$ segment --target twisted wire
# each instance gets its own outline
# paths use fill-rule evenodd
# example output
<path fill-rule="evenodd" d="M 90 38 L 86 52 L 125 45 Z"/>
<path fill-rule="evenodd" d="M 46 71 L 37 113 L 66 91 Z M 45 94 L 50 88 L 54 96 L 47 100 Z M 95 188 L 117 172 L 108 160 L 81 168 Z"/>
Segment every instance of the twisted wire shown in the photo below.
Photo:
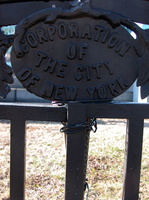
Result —
<path fill-rule="evenodd" d="M 60 130 L 60 132 L 64 132 L 66 134 L 72 134 L 82 131 L 87 131 L 85 130 L 96 132 L 97 128 L 97 125 L 96 118 L 92 118 L 94 119 L 89 119 L 89 121 L 88 121 L 74 125 L 69 125 L 65 122 L 62 122 L 63 126 Z"/>

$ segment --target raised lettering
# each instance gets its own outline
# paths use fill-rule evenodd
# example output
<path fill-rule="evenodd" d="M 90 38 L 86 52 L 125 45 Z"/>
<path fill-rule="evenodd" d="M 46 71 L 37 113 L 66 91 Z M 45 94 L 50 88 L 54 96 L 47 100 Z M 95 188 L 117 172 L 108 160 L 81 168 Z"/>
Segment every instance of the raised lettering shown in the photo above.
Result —
<path fill-rule="evenodd" d="M 61 78 L 64 78 L 65 74 L 64 76 L 64 67 L 68 66 L 67 65 L 67 63 L 65 62 L 59 62 L 59 63 L 57 71 L 57 76 Z"/>
<path fill-rule="evenodd" d="M 67 58 L 71 60 L 74 60 L 72 59 L 76 58 L 77 52 L 77 48 L 75 44 L 73 43 L 72 43 L 68 45 L 67 50 Z"/>
<path fill-rule="evenodd" d="M 47 71 L 52 74 L 54 72 L 57 62 L 57 60 L 55 60 L 50 57 L 47 59 L 47 61 L 44 67 L 43 68 L 44 71 Z"/>
<path fill-rule="evenodd" d="M 84 55 L 86 55 L 86 50 L 88 46 L 88 44 L 87 43 L 83 43 L 80 45 L 79 52 L 79 59 L 82 60 Z"/>
<path fill-rule="evenodd" d="M 54 99 L 56 100 L 60 100 L 58 101 L 62 100 L 62 90 L 65 88 L 62 86 L 56 86 L 55 88 L 55 92 Z"/>
<path fill-rule="evenodd" d="M 69 25 L 70 35 L 71 39 L 72 38 L 76 37 L 77 39 L 79 37 L 79 33 L 78 32 L 79 28 L 78 24 L 74 23 L 72 23 Z"/>
<path fill-rule="evenodd" d="M 96 70 L 96 73 L 97 77 L 96 75 L 97 79 L 101 79 L 101 74 L 100 76 L 101 72 L 100 73 L 102 63 L 98 63 L 96 64 L 95 64 L 91 67 Z"/>
<path fill-rule="evenodd" d="M 109 65 L 111 61 L 106 61 L 108 62 L 104 62 L 103 65 L 104 66 L 106 67 L 109 73 L 109 75 L 113 75 L 114 73 L 112 67 L 109 66 L 111 65 Z"/>
<path fill-rule="evenodd" d="M 30 32 L 27 32 L 26 37 L 26 39 L 28 43 L 30 46 L 30 47 L 35 48 L 38 46 L 38 41 L 34 33 Z"/>
<path fill-rule="evenodd" d="M 91 66 L 93 67 L 91 68 L 95 69 L 96 73 L 96 75 L 97 79 L 101 79 L 101 68 L 106 68 L 108 71 L 110 76 L 111 75 L 114 73 L 113 70 L 109 65 L 110 61 L 106 61 L 108 62 L 98 63 L 97 63 Z"/>
<path fill-rule="evenodd" d="M 28 79 L 24 82 L 24 86 L 28 88 L 29 87 L 31 86 L 29 85 L 35 85 L 35 82 L 40 80 L 38 76 L 36 74 L 32 74 L 29 78 L 30 79 Z"/>
<path fill-rule="evenodd" d="M 76 87 L 65 87 L 65 91 L 66 95 L 65 93 L 66 97 L 67 102 L 68 101 L 72 101 L 76 99 L 78 88 Z"/>
<path fill-rule="evenodd" d="M 44 97 L 51 98 L 52 96 L 54 91 L 55 85 L 54 84 L 47 81 L 45 81 L 43 85 L 40 93 L 41 97 L 46 98 Z"/>
<path fill-rule="evenodd" d="M 37 95 L 42 97 L 59 101 L 90 100 L 96 100 L 116 97 L 124 92 L 130 85 L 137 76 L 137 68 L 131 69 L 133 73 L 131 73 L 126 78 L 126 73 L 132 65 L 137 66 L 137 56 L 134 48 L 132 48 L 134 41 L 126 31 L 124 34 L 122 27 L 118 26 L 114 27 L 105 19 L 99 19 L 97 20 L 93 17 L 80 18 L 73 16 L 67 20 L 67 18 L 59 15 L 57 19 L 49 23 L 42 21 L 42 20 L 29 26 L 25 29 L 23 34 L 18 35 L 15 41 L 12 52 L 12 60 L 16 74 L 19 79 L 26 88 Z M 134 61 L 131 60 L 131 56 L 135 56 Z M 16 54 L 20 52 L 21 59 Z M 22 65 L 22 69 L 18 67 Z M 29 65 L 25 64 L 29 62 Z"/>
<path fill-rule="evenodd" d="M 108 47 L 112 48 L 117 44 L 119 40 L 119 36 L 118 33 L 112 33 L 109 38 L 108 41 Z"/>
<path fill-rule="evenodd" d="M 18 73 L 18 79 L 23 82 L 23 85 L 28 88 L 30 85 L 34 85 L 36 81 L 39 81 L 40 80 L 38 76 L 36 74 L 32 74 L 32 69 L 28 67 L 26 68 L 25 68 Z"/>
<path fill-rule="evenodd" d="M 86 73 L 86 77 L 88 81 L 91 80 L 91 71 L 90 66 L 86 66 L 85 69 Z"/>
<path fill-rule="evenodd" d="M 48 38 L 44 29 L 42 28 L 40 28 L 36 30 L 36 33 L 40 43 L 43 44 L 43 42 L 47 42 L 48 40 Z"/>
<path fill-rule="evenodd" d="M 76 80 L 79 81 L 83 78 L 83 73 L 82 75 L 83 69 L 84 68 L 80 65 L 77 65 L 74 75 Z"/>
<path fill-rule="evenodd" d="M 107 95 L 106 89 L 104 85 L 98 85 L 96 88 L 96 89 L 98 93 L 99 98 L 101 99 L 105 99 Z"/>
<path fill-rule="evenodd" d="M 43 52 L 39 51 L 37 55 L 38 55 L 38 58 L 36 63 L 35 66 L 38 67 L 40 66 L 43 60 L 47 58 L 47 55 Z"/>
<path fill-rule="evenodd" d="M 116 80 L 121 89 L 124 90 L 127 88 L 128 88 L 129 84 L 126 82 L 128 81 L 126 81 L 121 78 L 117 78 Z"/>
<path fill-rule="evenodd" d="M 48 35 L 51 41 L 55 40 L 54 39 L 53 36 L 56 31 L 56 28 L 54 26 L 50 25 L 49 27 L 48 25 L 47 32 L 48 30 Z"/>
<path fill-rule="evenodd" d="M 86 89 L 91 99 L 94 99 L 95 87 L 87 87 Z"/>
<path fill-rule="evenodd" d="M 32 74 L 32 69 L 28 67 L 24 68 L 19 72 L 17 76 L 19 77 L 17 78 L 21 81 L 24 81 L 28 79 Z"/>
<path fill-rule="evenodd" d="M 26 54 L 29 52 L 29 47 L 26 42 L 25 40 L 21 40 L 20 45 L 21 51 Z"/>
<path fill-rule="evenodd" d="M 86 24 L 85 26 L 81 37 L 84 38 L 91 39 L 91 28 L 89 24 Z"/>
<path fill-rule="evenodd" d="M 97 30 L 95 37 L 94 41 L 95 39 L 95 41 L 99 41 L 100 37 L 101 37 L 101 33 L 104 31 L 104 27 L 100 26 L 101 25 L 96 25 L 95 28 L 95 30 Z"/>
<path fill-rule="evenodd" d="M 110 31 L 108 28 L 107 31 L 106 29 L 103 33 L 103 36 L 101 42 L 104 43 L 107 41 Z"/>
<path fill-rule="evenodd" d="M 115 96 L 117 96 L 119 93 L 119 88 L 117 87 L 117 83 L 114 81 L 110 83 L 109 82 L 108 86 L 112 95 Z"/>
<path fill-rule="evenodd" d="M 62 22 L 58 24 L 58 34 L 61 39 L 65 39 L 67 37 L 68 33 L 66 24 L 63 22 Z"/>
<path fill-rule="evenodd" d="M 128 44 L 124 39 L 120 44 L 119 43 L 115 50 L 119 55 L 123 57 L 127 52 L 131 46 L 132 45 Z"/>

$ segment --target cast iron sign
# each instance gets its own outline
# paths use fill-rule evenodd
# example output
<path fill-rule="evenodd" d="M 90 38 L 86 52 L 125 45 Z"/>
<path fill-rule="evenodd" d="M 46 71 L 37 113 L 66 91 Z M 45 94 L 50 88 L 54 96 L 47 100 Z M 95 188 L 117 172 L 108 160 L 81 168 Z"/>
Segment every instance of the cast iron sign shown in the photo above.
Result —
<path fill-rule="evenodd" d="M 52 8 L 46 9 L 36 13 L 24 19 L 16 28 L 16 35 L 13 46 L 12 53 L 12 66 L 17 77 L 25 88 L 30 92 L 40 97 L 51 100 L 62 101 L 97 100 L 101 100 L 110 99 L 120 95 L 131 86 L 138 76 L 139 72 L 139 64 L 144 62 L 143 56 L 146 55 L 146 51 L 145 40 L 140 28 L 135 24 L 123 16 L 103 10 L 92 8 L 86 3 L 84 3 L 77 7 L 72 9 Z M 130 30 L 128 32 L 128 28 L 136 33 L 137 40 L 130 35 Z M 138 82 L 142 83 L 142 75 Z"/>

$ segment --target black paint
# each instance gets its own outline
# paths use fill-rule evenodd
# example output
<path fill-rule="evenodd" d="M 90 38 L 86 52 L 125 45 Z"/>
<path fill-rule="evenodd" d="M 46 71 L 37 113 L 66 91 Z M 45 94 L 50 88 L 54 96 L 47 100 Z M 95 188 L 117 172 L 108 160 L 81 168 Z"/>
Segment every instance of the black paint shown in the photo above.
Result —
<path fill-rule="evenodd" d="M 50 8 L 36 13 L 23 20 L 16 29 L 16 35 L 12 52 L 12 65 L 16 75 L 26 89 L 30 92 L 35 94 L 40 97 L 51 100 L 66 101 L 64 102 L 73 101 L 91 100 L 89 101 L 111 99 L 120 95 L 126 91 L 133 83 L 137 78 L 140 73 L 138 64 L 143 57 L 146 46 L 142 46 L 139 44 L 145 40 L 139 27 L 124 17 L 110 12 L 99 9 L 95 9 L 84 3 L 78 7 L 71 9 L 64 9 L 58 8 L 52 9 Z M 133 30 L 138 36 L 136 41 L 121 25 Z M 138 85 L 139 85 L 143 75 L 139 76 Z"/>
<path fill-rule="evenodd" d="M 101 102 L 120 95 L 129 88 L 134 81 L 138 78 L 137 84 L 141 87 L 141 92 L 142 98 L 148 96 L 149 92 L 148 68 L 149 64 L 148 56 L 149 52 L 148 44 L 149 38 L 148 31 L 144 31 L 137 26 L 133 21 L 148 22 L 148 2 L 139 0 L 125 1 L 105 1 L 95 0 L 84 3 L 52 1 L 48 2 L 37 2 L 23 3 L 5 0 L 0 2 L 0 4 L 9 3 L 0 6 L 1 20 L 0 25 L 6 25 L 20 22 L 17 27 L 15 36 L 6 36 L 1 33 L 0 54 L 1 55 L 0 78 L 1 85 L 0 90 L 0 95 L 5 98 L 9 90 L 7 83 L 12 83 L 12 70 L 5 62 L 4 56 L 8 48 L 13 44 L 12 57 L 12 63 L 14 71 L 20 81 L 27 90 L 39 96 L 50 100 L 63 101 L 68 101 L 68 107 L 54 107 L 42 105 L 24 105 L 0 104 L 0 119 L 11 119 L 11 153 L 10 196 L 10 200 L 24 200 L 25 196 L 24 190 L 25 174 L 25 120 L 67 122 L 68 126 L 75 125 L 86 122 L 90 119 L 97 118 L 124 118 L 128 119 L 128 125 L 123 193 L 122 200 L 138 200 L 142 149 L 143 127 L 144 119 L 149 118 L 149 108 L 148 104 L 144 105 L 133 104 L 95 103 L 94 100 Z M 65 200 L 84 200 L 84 189 L 88 151 L 89 136 L 89 132 L 83 129 L 72 135 L 68 133 L 66 142 L 67 150 Z M 137 39 L 132 38 L 125 28 L 126 28 L 136 33 Z M 84 101 L 85 103 L 75 103 L 69 101 Z M 125 13 L 127 17 L 121 15 Z M 72 4 L 73 8 L 69 9 Z M 24 21 L 20 21 L 25 17 Z M 89 101 L 93 103 L 87 103 Z"/>

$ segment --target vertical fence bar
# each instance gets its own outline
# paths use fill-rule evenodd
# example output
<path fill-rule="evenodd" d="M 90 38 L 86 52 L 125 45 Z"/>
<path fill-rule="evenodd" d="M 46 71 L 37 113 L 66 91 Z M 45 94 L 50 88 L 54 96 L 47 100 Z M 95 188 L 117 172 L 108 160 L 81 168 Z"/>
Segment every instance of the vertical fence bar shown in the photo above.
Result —
<path fill-rule="evenodd" d="M 76 133 L 67 135 L 67 145 L 66 166 L 66 175 L 65 194 L 65 200 L 83 200 L 84 198 L 84 187 L 86 172 L 87 157 L 89 133 L 89 131 L 79 131 Z M 68 125 L 75 125 L 86 121 L 86 106 L 83 104 L 76 104 L 70 103 L 68 106 Z"/>
<path fill-rule="evenodd" d="M 139 194 L 140 175 L 141 165 L 142 150 L 143 134 L 144 119 L 143 119 L 138 116 L 134 116 L 134 117 L 128 120 L 127 123 L 127 132 L 126 147 L 125 168 L 123 193 L 122 200 L 138 200 Z"/>
<path fill-rule="evenodd" d="M 21 119 L 18 117 L 14 116 L 14 119 L 11 120 L 11 145 L 10 150 L 11 148 L 10 163 L 10 200 L 24 200 L 25 198 L 25 149 L 25 142 L 26 144 L 25 137 L 25 121 Z"/>

